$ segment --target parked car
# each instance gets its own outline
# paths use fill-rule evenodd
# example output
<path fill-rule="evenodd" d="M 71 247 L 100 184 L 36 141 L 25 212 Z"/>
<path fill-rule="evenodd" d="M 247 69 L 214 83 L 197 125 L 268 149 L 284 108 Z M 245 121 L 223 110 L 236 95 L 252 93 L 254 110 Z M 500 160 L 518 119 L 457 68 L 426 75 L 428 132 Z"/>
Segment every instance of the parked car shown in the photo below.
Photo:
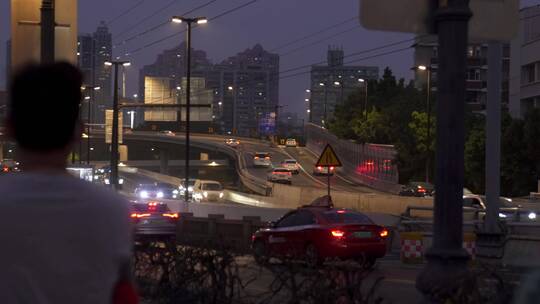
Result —
<path fill-rule="evenodd" d="M 177 222 L 179 218 L 179 214 L 170 210 L 166 204 L 152 201 L 147 203 L 133 203 L 131 206 L 131 213 L 130 215 L 133 225 L 135 237 L 161 236 L 174 237 L 176 234 L 176 230 Z"/>
<path fill-rule="evenodd" d="M 236 139 L 230 138 L 229 140 L 228 138 L 225 142 L 226 145 L 233 148 L 237 148 L 240 144 L 240 141 Z"/>
<path fill-rule="evenodd" d="M 297 147 L 297 143 L 296 139 L 292 138 L 288 138 L 286 141 L 286 147 Z"/>
<path fill-rule="evenodd" d="M 291 184 L 292 182 L 292 174 L 290 170 L 286 168 L 274 168 L 268 173 L 267 178 L 268 181 L 282 183 Z"/>
<path fill-rule="evenodd" d="M 313 175 L 330 175 L 330 176 L 334 175 L 335 169 L 335 167 L 317 166 L 316 166 L 313 171 Z"/>
<path fill-rule="evenodd" d="M 385 256 L 387 248 L 386 242 L 389 232 L 384 227 L 377 225 L 365 214 L 355 211 L 327 206 L 309 206 L 302 207 L 288 213 L 274 223 L 270 223 L 269 227 L 256 231 L 252 237 L 252 251 L 257 262 L 263 263 L 272 257 L 286 257 L 300 260 L 305 259 L 308 264 L 313 266 L 321 264 L 327 259 L 351 259 L 356 260 L 367 268 L 371 268 L 377 259 Z"/>
<path fill-rule="evenodd" d="M 271 157 L 270 153 L 266 152 L 256 152 L 253 159 L 253 163 L 255 167 L 271 167 L 272 165 Z"/>
<path fill-rule="evenodd" d="M 434 192 L 434 187 L 432 184 L 423 182 L 410 182 L 406 185 L 404 185 L 399 193 L 400 196 L 423 197 L 429 196 L 433 196 Z"/>
<path fill-rule="evenodd" d="M 197 180 L 193 187 L 193 199 L 198 202 L 218 202 L 223 200 L 224 196 L 224 190 L 222 186 L 218 181 L 204 180 Z"/>
<path fill-rule="evenodd" d="M 295 174 L 299 174 L 300 166 L 296 160 L 294 159 L 286 159 L 281 163 L 281 167 L 288 169 L 291 173 Z"/>
<path fill-rule="evenodd" d="M 527 219 L 532 221 L 536 220 L 537 216 L 537 212 L 523 209 L 521 205 L 514 203 L 512 199 L 504 197 L 499 197 L 499 208 L 500 206 L 498 217 L 501 219 L 514 219 L 518 216 L 522 219 L 526 221 Z M 470 194 L 464 194 L 463 197 L 463 207 L 475 208 L 479 210 L 479 217 L 482 218 L 485 216 L 487 209 L 486 197 L 482 195 Z"/>

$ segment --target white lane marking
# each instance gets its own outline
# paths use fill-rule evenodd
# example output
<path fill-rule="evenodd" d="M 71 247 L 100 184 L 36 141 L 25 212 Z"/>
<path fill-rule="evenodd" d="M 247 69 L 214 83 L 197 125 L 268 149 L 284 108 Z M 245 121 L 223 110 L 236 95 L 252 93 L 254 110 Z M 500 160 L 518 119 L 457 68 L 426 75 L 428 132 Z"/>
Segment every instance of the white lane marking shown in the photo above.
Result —
<path fill-rule="evenodd" d="M 303 166 L 299 164 L 300 169 L 311 179 L 317 183 L 323 186 L 327 186 L 327 184 L 317 179 L 311 175 L 305 170 Z M 292 159 L 296 159 L 291 155 L 283 148 L 283 153 L 285 154 Z"/>

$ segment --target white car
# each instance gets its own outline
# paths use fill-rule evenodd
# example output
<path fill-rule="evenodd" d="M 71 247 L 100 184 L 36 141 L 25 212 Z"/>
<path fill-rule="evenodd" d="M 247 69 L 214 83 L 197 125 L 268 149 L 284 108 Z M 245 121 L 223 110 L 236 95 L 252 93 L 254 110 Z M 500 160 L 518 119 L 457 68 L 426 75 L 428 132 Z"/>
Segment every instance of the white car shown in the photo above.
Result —
<path fill-rule="evenodd" d="M 335 171 L 335 167 L 317 166 L 316 166 L 313 171 L 313 175 L 333 175 Z"/>
<path fill-rule="evenodd" d="M 171 136 L 175 136 L 176 134 L 173 132 L 169 130 L 165 130 L 158 132 L 163 135 Z"/>
<path fill-rule="evenodd" d="M 271 170 L 267 177 L 268 181 L 282 183 L 291 184 L 292 182 L 292 173 L 286 168 L 275 168 Z"/>
<path fill-rule="evenodd" d="M 198 202 L 219 202 L 223 200 L 224 196 L 224 190 L 222 186 L 218 181 L 202 180 L 197 180 L 193 188 L 193 199 Z"/>
<path fill-rule="evenodd" d="M 281 164 L 282 167 L 287 169 L 294 174 L 299 174 L 300 167 L 298 163 L 295 159 L 285 159 Z"/>
<path fill-rule="evenodd" d="M 236 148 L 240 145 L 240 141 L 239 140 L 230 138 L 225 141 L 226 145 L 230 146 L 228 147 Z"/>
<path fill-rule="evenodd" d="M 288 138 L 286 141 L 286 147 L 297 147 L 297 143 L 296 139 L 292 138 Z"/>
<path fill-rule="evenodd" d="M 266 152 L 256 152 L 253 159 L 253 165 L 256 167 L 271 167 L 272 165 L 270 153 Z"/>

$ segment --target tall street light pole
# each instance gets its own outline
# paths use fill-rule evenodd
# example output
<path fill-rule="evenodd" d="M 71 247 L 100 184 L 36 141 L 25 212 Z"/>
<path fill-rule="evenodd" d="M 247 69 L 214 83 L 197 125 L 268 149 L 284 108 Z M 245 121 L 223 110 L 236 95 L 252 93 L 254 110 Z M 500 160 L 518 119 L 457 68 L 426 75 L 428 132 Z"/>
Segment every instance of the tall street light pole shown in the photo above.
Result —
<path fill-rule="evenodd" d="M 88 85 L 83 87 L 84 90 L 90 90 L 90 95 L 88 100 L 87 98 L 87 133 L 86 133 L 88 136 L 86 161 L 88 165 L 90 164 L 90 160 L 91 142 L 90 143 L 91 136 L 91 132 L 92 110 L 91 102 L 95 102 L 94 97 L 94 92 L 99 90 L 102 88 L 99 86 L 92 86 Z"/>
<path fill-rule="evenodd" d="M 434 20 L 438 35 L 438 43 L 437 120 L 437 137 L 443 139 L 436 142 L 436 159 L 437 165 L 435 190 L 437 194 L 434 199 L 433 226 L 433 240 L 432 247 L 427 251 L 426 256 L 428 263 L 418 277 L 416 285 L 419 291 L 424 294 L 426 302 L 435 303 L 442 303 L 456 294 L 463 286 L 463 280 L 471 277 L 467 269 L 468 254 L 463 248 L 463 209 L 464 159 L 464 134 L 466 71 L 466 53 L 468 41 L 468 26 L 472 13 L 469 7 L 469 0 L 448 0 L 439 2 L 439 6 L 436 10 Z"/>
<path fill-rule="evenodd" d="M 318 84 L 322 87 L 324 87 L 324 116 L 323 127 L 325 127 L 327 123 L 327 84 L 322 82 Z"/>
<path fill-rule="evenodd" d="M 427 113 L 427 122 L 426 127 L 427 131 L 426 142 L 426 149 L 427 153 L 426 155 L 425 176 L 425 180 L 428 184 L 430 180 L 430 158 L 431 136 L 431 67 L 423 65 L 419 65 L 416 69 L 420 71 L 425 71 L 427 78 L 427 89 L 426 87 L 427 93 L 426 107 Z"/>
<path fill-rule="evenodd" d="M 55 0 L 43 0 L 41 8 L 41 64 L 52 63 L 55 61 Z"/>
<path fill-rule="evenodd" d="M 364 112 L 365 110 L 364 117 L 365 121 L 367 121 L 368 117 L 368 81 L 364 79 L 361 78 L 357 81 L 364 84 L 364 93 L 365 91 L 364 98 Z"/>
<path fill-rule="evenodd" d="M 192 27 L 193 23 L 200 24 L 205 24 L 209 21 L 204 17 L 188 18 L 180 16 L 172 16 L 172 23 L 187 23 L 187 48 L 186 69 L 187 73 L 186 77 L 187 81 L 186 86 L 186 130 L 185 153 L 185 180 L 186 188 L 189 183 L 190 157 L 190 110 L 191 102 L 190 100 L 191 90 L 191 37 Z M 189 199 L 189 191 L 184 191 L 185 195 L 185 201 L 187 202 Z"/>
<path fill-rule="evenodd" d="M 112 132 L 111 141 L 111 148 L 110 165 L 111 169 L 110 180 L 110 184 L 112 185 L 113 189 L 118 190 L 118 144 L 119 125 L 118 116 L 119 112 L 118 97 L 118 74 L 119 66 L 127 67 L 131 65 L 129 61 L 108 61 L 104 63 L 107 66 L 114 66 L 114 80 L 113 103 Z"/>

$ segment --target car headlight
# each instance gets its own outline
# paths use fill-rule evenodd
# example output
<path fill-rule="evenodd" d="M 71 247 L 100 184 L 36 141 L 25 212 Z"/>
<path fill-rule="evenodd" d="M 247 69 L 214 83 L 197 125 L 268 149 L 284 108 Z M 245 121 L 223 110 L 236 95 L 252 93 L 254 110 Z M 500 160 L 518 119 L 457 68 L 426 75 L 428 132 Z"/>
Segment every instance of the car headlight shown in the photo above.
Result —
<path fill-rule="evenodd" d="M 536 213 L 532 212 L 531 211 L 528 215 L 528 218 L 531 220 L 535 220 L 537 216 Z"/>
<path fill-rule="evenodd" d="M 219 195 L 220 198 L 223 198 L 224 197 L 224 193 L 222 191 Z"/>
<path fill-rule="evenodd" d="M 99 176 L 98 175 L 94 175 L 94 180 L 98 180 L 99 178 Z"/>
<path fill-rule="evenodd" d="M 119 180 L 119 184 L 122 185 L 124 183 L 124 179 L 120 178 Z"/>
<path fill-rule="evenodd" d="M 204 191 L 206 192 L 203 192 L 203 195 L 206 199 L 208 196 L 208 192 Z"/>
<path fill-rule="evenodd" d="M 172 191 L 172 193 L 176 195 L 179 194 L 179 191 L 175 189 L 175 190 Z"/>
<path fill-rule="evenodd" d="M 104 178 L 104 183 L 107 185 L 111 184 L 110 183 L 110 181 L 107 177 L 105 180 Z"/>
<path fill-rule="evenodd" d="M 499 213 L 499 217 L 502 218 L 507 218 L 507 215 L 502 213 Z"/>
<path fill-rule="evenodd" d="M 189 192 L 193 192 L 193 187 L 191 186 L 189 186 L 188 189 Z"/>
<path fill-rule="evenodd" d="M 141 198 L 148 198 L 149 196 L 148 192 L 146 191 L 141 191 L 139 195 Z"/>
<path fill-rule="evenodd" d="M 156 196 L 158 197 L 156 198 L 163 198 L 164 197 L 164 193 L 162 192 L 158 192 Z"/>

